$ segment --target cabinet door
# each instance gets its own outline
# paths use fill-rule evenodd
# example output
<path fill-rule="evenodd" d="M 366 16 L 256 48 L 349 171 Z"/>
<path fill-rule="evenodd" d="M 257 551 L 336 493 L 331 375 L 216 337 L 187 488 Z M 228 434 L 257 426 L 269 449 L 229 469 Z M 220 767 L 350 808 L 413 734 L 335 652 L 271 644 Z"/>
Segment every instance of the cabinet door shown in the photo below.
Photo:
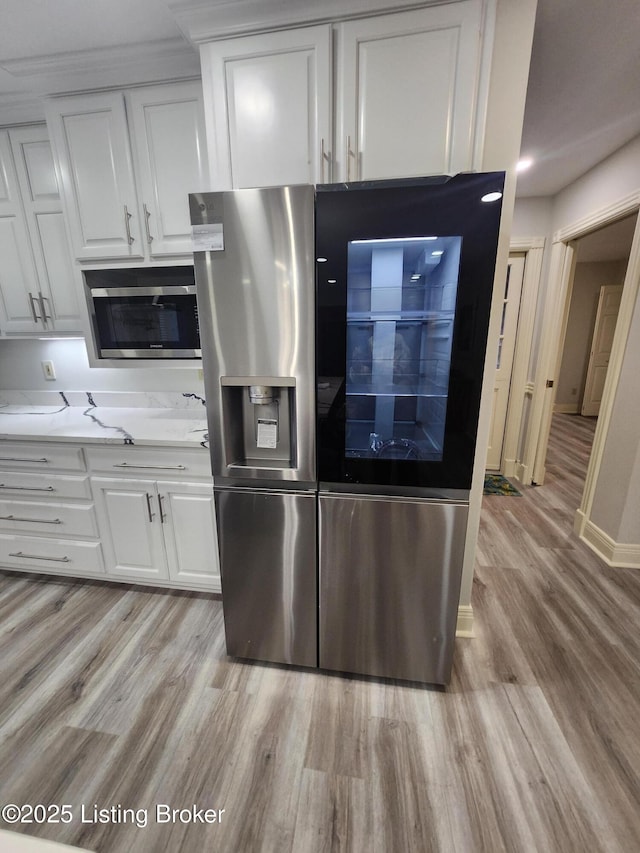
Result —
<path fill-rule="evenodd" d="M 201 47 L 203 82 L 212 183 L 215 190 L 236 188 L 322 182 L 330 180 L 330 105 L 331 77 L 330 26 L 326 25 L 234 39 L 206 44 Z"/>
<path fill-rule="evenodd" d="M 435 174 L 451 174 L 473 168 L 473 144 L 480 47 L 480 4 L 470 0 L 407 12 L 347 22 L 339 26 L 339 60 L 338 65 L 336 159 L 338 180 L 364 180 Z"/>
<path fill-rule="evenodd" d="M 159 506 L 162 516 L 170 579 L 196 587 L 205 587 L 220 592 L 220 575 L 213 489 L 211 485 L 168 482 L 158 482 Z"/>
<path fill-rule="evenodd" d="M 44 330 L 38 303 L 38 280 L 19 194 L 19 188 L 9 141 L 8 132 L 0 132 L 0 329 L 4 332 L 24 333 Z"/>
<path fill-rule="evenodd" d="M 179 84 L 151 87 L 135 90 L 127 95 L 128 111 L 135 139 L 135 157 L 145 224 L 145 236 L 151 257 L 192 252 L 191 226 L 188 199 L 188 193 L 205 191 L 209 188 L 202 91 L 200 81 Z"/>
<path fill-rule="evenodd" d="M 154 481 L 101 478 L 92 478 L 92 486 L 108 574 L 123 579 L 143 579 L 151 581 L 168 578 L 163 542 L 162 526 L 159 522 L 157 494 Z"/>
<path fill-rule="evenodd" d="M 113 258 L 143 258 L 144 249 L 129 142 L 123 93 L 104 94 L 72 96 L 50 100 L 47 105 L 47 120 L 60 173 L 73 247 L 76 257 L 81 260 Z"/>
<path fill-rule="evenodd" d="M 9 135 L 29 233 L 33 250 L 39 283 L 36 306 L 47 331 L 77 331 L 81 328 L 79 304 L 70 252 L 68 246 L 61 199 L 46 125 L 12 129 Z"/>

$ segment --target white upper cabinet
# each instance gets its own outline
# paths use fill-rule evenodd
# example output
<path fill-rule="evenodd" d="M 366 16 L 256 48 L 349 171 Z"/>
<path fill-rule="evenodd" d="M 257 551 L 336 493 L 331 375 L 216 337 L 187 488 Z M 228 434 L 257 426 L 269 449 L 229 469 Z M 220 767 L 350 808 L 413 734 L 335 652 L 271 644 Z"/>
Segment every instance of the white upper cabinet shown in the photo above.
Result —
<path fill-rule="evenodd" d="M 200 45 L 212 180 L 215 189 L 284 184 L 364 180 L 449 173 L 477 168 L 473 155 L 481 103 L 482 7 L 480 0 L 463 1 L 325 25 L 230 39 Z M 335 38 L 335 67 L 331 39 Z"/>
<path fill-rule="evenodd" d="M 144 225 L 144 236 L 151 257 L 172 254 L 186 254 L 192 251 L 191 229 L 188 194 L 209 189 L 202 90 L 199 82 L 150 87 L 133 90 L 126 95 L 128 113 L 135 137 L 135 164 Z"/>
<path fill-rule="evenodd" d="M 92 95 L 71 96 L 52 100 L 47 106 L 47 119 L 59 167 L 72 243 L 76 257 L 81 260 L 93 260 L 110 257 L 139 259 L 144 257 L 143 230 L 137 202 L 123 93 L 114 92 Z"/>
<path fill-rule="evenodd" d="M 331 132 L 331 26 L 324 25 L 233 39 L 205 44 L 200 48 L 212 184 L 215 190 L 273 185 L 316 183 L 330 180 Z"/>
<path fill-rule="evenodd" d="M 337 27 L 338 52 L 336 114 L 336 180 L 365 180 L 436 174 L 451 174 L 473 168 L 473 150 L 480 55 L 480 5 L 475 2 L 460 2 L 343 23 Z"/>
<path fill-rule="evenodd" d="M 16 128 L 0 133 L 0 328 L 7 334 L 45 334 L 55 332 L 77 332 L 80 328 L 79 308 L 55 168 L 45 124 Z"/>
<path fill-rule="evenodd" d="M 188 192 L 207 188 L 204 125 L 200 84 L 195 82 L 140 88 L 127 93 L 115 92 L 55 98 L 47 103 L 47 116 L 60 173 L 74 254 L 81 261 L 123 258 L 138 260 L 191 252 Z"/>

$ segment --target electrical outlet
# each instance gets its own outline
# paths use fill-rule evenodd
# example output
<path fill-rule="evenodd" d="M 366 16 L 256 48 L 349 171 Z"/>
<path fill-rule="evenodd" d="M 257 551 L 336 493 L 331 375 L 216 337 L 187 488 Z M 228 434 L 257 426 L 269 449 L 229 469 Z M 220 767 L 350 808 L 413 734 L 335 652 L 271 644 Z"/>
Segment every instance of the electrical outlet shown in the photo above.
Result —
<path fill-rule="evenodd" d="M 46 380 L 56 380 L 56 375 L 54 365 L 52 361 L 42 361 L 41 363 L 44 375 Z"/>

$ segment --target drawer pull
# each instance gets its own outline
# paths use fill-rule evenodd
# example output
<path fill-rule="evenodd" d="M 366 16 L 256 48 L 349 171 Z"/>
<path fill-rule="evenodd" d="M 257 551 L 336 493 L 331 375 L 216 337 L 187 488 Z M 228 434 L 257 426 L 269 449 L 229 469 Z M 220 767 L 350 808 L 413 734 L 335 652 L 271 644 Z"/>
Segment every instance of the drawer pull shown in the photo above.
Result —
<path fill-rule="evenodd" d="M 163 496 L 159 494 L 158 495 L 158 501 L 160 517 L 161 522 L 164 523 L 166 520 L 166 514 L 164 513 L 163 502 Z"/>
<path fill-rule="evenodd" d="M 0 520 L 6 520 L 22 522 L 28 522 L 50 524 L 62 524 L 61 520 L 57 518 L 52 520 L 48 519 L 21 517 L 11 515 L 5 516 L 0 516 Z"/>
<path fill-rule="evenodd" d="M 42 555 L 26 554 L 22 552 L 14 552 L 9 554 L 10 557 L 15 557 L 27 559 L 34 559 L 43 560 L 67 563 L 72 561 L 68 556 L 59 557 L 43 556 Z"/>
<path fill-rule="evenodd" d="M 16 486 L 12 485 L 0 484 L 0 489 L 17 490 L 45 492 L 54 492 L 55 488 L 51 486 L 43 487 L 24 487 Z"/>
<path fill-rule="evenodd" d="M 30 458 L 8 457 L 0 457 L 0 461 L 15 462 L 38 463 L 49 463 L 49 459 L 44 457 L 42 458 Z"/>
<path fill-rule="evenodd" d="M 124 462 L 122 463 L 114 463 L 112 467 L 123 468 L 131 468 L 153 470 L 186 470 L 185 466 L 180 464 L 178 465 L 138 465 Z"/>

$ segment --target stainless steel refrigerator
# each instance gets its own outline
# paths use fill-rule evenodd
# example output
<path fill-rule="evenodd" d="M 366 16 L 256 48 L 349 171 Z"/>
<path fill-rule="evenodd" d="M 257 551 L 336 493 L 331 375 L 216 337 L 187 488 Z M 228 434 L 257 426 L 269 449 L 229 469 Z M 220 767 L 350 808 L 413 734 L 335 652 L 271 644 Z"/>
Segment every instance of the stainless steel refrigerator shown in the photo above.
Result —
<path fill-rule="evenodd" d="M 196 282 L 217 518 L 227 650 L 229 655 L 376 676 L 446 684 L 450 677 L 500 212 L 503 172 L 340 185 L 278 187 L 191 195 L 190 200 L 194 229 Z"/>

